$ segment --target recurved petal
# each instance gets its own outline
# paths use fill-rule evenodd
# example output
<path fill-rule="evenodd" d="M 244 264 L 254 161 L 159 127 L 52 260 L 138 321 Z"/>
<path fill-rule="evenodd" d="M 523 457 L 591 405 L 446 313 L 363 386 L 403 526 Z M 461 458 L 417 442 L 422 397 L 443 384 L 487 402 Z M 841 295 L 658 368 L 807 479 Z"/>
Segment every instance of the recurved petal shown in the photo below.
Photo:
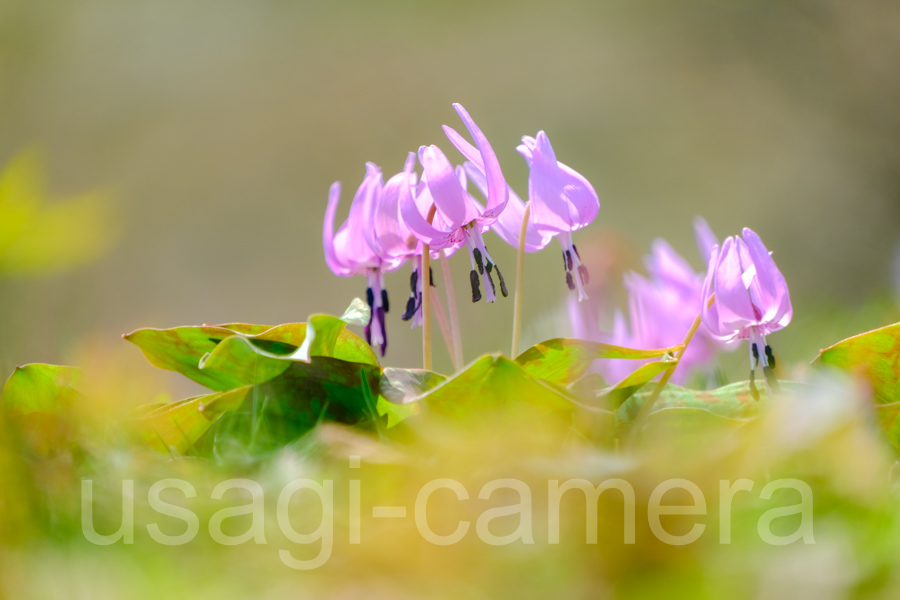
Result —
<path fill-rule="evenodd" d="M 429 223 L 420 210 L 419 203 L 427 193 L 427 186 L 421 181 L 419 185 L 423 189 L 423 193 L 406 199 L 401 199 L 399 204 L 401 219 L 410 232 L 420 241 L 431 246 L 435 249 L 443 248 L 452 243 L 453 229 L 440 229 Z M 430 210 L 430 201 L 427 206 L 423 206 L 422 210 Z M 434 220 L 436 225 L 438 220 L 436 213 Z"/>
<path fill-rule="evenodd" d="M 591 223 L 598 214 L 600 205 L 598 195 L 588 180 L 572 168 L 560 162 L 558 164 L 564 189 L 564 193 L 569 203 L 570 215 L 573 225 L 573 231 L 581 228 Z"/>
<path fill-rule="evenodd" d="M 571 232 L 573 228 L 573 220 L 564 191 L 561 173 L 554 151 L 545 133 L 542 131 L 537 134 L 529 166 L 529 198 L 533 219 L 538 229 L 543 233 Z"/>
<path fill-rule="evenodd" d="M 693 223 L 696 241 L 699 252 L 704 263 L 708 265 L 711 259 L 712 251 L 713 247 L 718 246 L 718 239 L 705 219 L 699 216 L 696 216 Z"/>
<path fill-rule="evenodd" d="M 481 156 L 481 166 L 486 176 L 487 198 L 483 219 L 495 219 L 502 211 L 506 205 L 508 197 L 508 187 L 496 156 L 486 137 L 472 119 L 469 114 L 461 104 L 455 103 L 453 106 L 473 138 Z M 456 146 L 462 152 L 464 150 Z M 450 138 L 452 143 L 454 138 Z"/>
<path fill-rule="evenodd" d="M 340 198 L 341 187 L 340 182 L 334 182 L 330 188 L 328 201 L 323 226 L 323 246 L 326 263 L 333 273 L 339 276 L 347 276 L 351 274 L 350 269 L 341 260 L 335 251 L 334 242 L 334 222 L 337 208 Z"/>

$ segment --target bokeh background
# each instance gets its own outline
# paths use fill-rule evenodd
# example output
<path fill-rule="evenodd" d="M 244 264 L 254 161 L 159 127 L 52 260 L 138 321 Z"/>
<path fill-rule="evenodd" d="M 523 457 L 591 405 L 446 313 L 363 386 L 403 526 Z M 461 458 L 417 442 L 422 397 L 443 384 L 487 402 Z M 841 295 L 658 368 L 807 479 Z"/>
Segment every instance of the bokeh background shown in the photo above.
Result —
<path fill-rule="evenodd" d="M 0 164 L 35 146 L 43 154 L 50 192 L 61 197 L 101 188 L 113 197 L 122 232 L 115 250 L 89 266 L 50 278 L 22 277 L 0 279 L 0 365 L 68 361 L 87 340 L 143 360 L 119 335 L 139 327 L 240 321 L 271 324 L 303 320 L 312 312 L 340 313 L 352 297 L 364 294 L 363 278 L 338 279 L 322 260 L 321 229 L 328 187 L 335 179 L 344 182 L 343 216 L 368 160 L 378 163 L 388 175 L 401 169 L 406 153 L 431 142 L 449 148 L 439 125 L 459 125 L 450 104 L 462 102 L 489 137 L 514 188 L 525 194 L 527 170 L 514 148 L 521 136 L 547 130 L 559 158 L 586 175 L 601 196 L 601 215 L 575 242 L 611 256 L 610 279 L 626 268 L 637 268 L 653 237 L 664 236 L 700 269 L 690 228 L 693 215 L 703 214 L 721 237 L 753 227 L 773 252 L 792 289 L 796 324 L 772 340 L 794 359 L 811 358 L 819 347 L 840 339 L 806 317 L 833 310 L 842 324 L 888 292 L 900 225 L 900 6 L 891 1 L 759 0 L 750 2 L 650 1 L 477 2 L 225 0 L 99 0 L 63 1 L 3 0 L 0 4 Z M 555 247 L 527 258 L 524 342 L 535 341 L 560 323 L 566 291 Z M 471 306 L 466 300 L 467 259 L 454 261 L 467 356 L 507 348 L 513 300 Z M 387 279 L 395 308 L 389 319 L 389 363 L 400 366 L 419 365 L 419 334 L 398 319 L 409 288 L 406 267 Z M 515 252 L 489 233 L 489 247 L 511 280 Z M 438 367 L 449 364 L 438 343 Z M 851 322 L 847 334 L 862 330 Z"/>

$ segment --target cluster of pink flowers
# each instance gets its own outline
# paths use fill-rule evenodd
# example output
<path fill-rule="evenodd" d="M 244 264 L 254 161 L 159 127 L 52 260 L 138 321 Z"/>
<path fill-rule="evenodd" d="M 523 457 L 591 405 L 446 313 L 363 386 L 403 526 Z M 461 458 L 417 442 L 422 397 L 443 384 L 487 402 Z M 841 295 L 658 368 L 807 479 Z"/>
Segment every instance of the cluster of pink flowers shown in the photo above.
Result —
<path fill-rule="evenodd" d="M 699 248 L 707 266 L 706 276 L 697 272 L 663 239 L 656 240 L 646 261 L 648 276 L 626 273 L 629 325 L 621 312 L 616 313 L 612 333 L 601 333 L 590 307 L 581 306 L 589 275 L 571 235 L 593 221 L 599 210 L 599 199 L 592 185 L 580 174 L 558 160 L 545 132 L 523 137 L 517 150 L 528 162 L 528 219 L 525 223 L 526 204 L 508 185 L 489 141 L 461 104 L 453 105 L 475 144 L 447 125 L 443 129 L 448 139 L 465 160 L 455 166 L 437 145 L 423 146 L 408 155 L 403 171 L 385 181 L 380 168 L 371 162 L 366 164 L 366 175 L 351 204 L 349 215 L 335 234 L 334 222 L 340 196 L 340 183 L 332 184 L 324 222 L 323 241 L 327 265 L 339 276 L 365 275 L 371 316 L 365 332 L 368 343 L 386 352 L 385 316 L 390 307 L 382 276 L 410 260 L 412 267 L 410 293 L 403 319 L 420 325 L 422 298 L 426 287 L 422 256 L 426 246 L 433 259 L 466 246 L 471 263 L 470 280 L 472 301 L 496 301 L 495 274 L 502 296 L 508 296 L 506 281 L 484 242 L 483 234 L 490 228 L 505 242 L 531 253 L 543 249 L 556 237 L 561 245 L 567 287 L 577 293 L 570 296 L 576 336 L 636 348 L 651 349 L 678 345 L 699 314 L 703 323 L 682 357 L 674 381 L 683 382 L 693 370 L 710 370 L 716 355 L 742 338 L 750 341 L 751 375 L 760 364 L 769 380 L 775 360 L 765 336 L 789 323 L 792 311 L 786 282 L 757 235 L 745 228 L 741 237 L 729 237 L 720 245 L 706 222 L 698 218 L 694 224 Z M 620 382 L 634 367 L 633 361 L 600 361 L 597 368 L 609 382 Z M 484 200 L 483 204 L 468 191 L 470 182 Z M 433 286 L 433 277 L 428 272 L 428 285 Z"/>
<path fill-rule="evenodd" d="M 326 263 L 337 276 L 365 275 L 367 279 L 367 299 L 373 315 L 365 330 L 368 343 L 386 352 L 385 316 L 390 305 L 383 282 L 383 274 L 397 269 L 409 259 L 412 263 L 411 292 L 403 317 L 415 326 L 421 322 L 420 311 L 425 275 L 422 271 L 422 255 L 425 244 L 436 259 L 441 251 L 450 254 L 466 245 L 471 263 L 470 281 L 473 303 L 484 297 L 488 303 L 496 300 L 495 274 L 503 297 L 508 295 L 505 279 L 486 247 L 483 234 L 492 227 L 504 241 L 518 247 L 525 205 L 507 184 L 494 151 L 484 134 L 461 105 L 453 105 L 474 141 L 474 145 L 449 126 L 444 126 L 445 135 L 466 161 L 455 167 L 438 146 L 421 146 L 416 154 L 410 153 L 403 171 L 384 182 L 380 168 L 368 162 L 366 175 L 351 204 L 349 216 L 335 234 L 334 222 L 340 196 L 340 183 L 332 184 L 324 222 L 323 239 Z M 599 211 L 599 199 L 587 179 L 558 160 L 543 130 L 534 137 L 525 136 L 517 149 L 529 164 L 528 200 L 531 206 L 524 247 L 529 253 L 542 249 L 556 236 L 562 245 L 567 286 L 583 298 L 588 275 L 570 235 L 591 222 Z M 485 200 L 483 204 L 468 192 L 469 180 Z M 416 173 L 416 158 L 422 173 Z M 431 273 L 427 276 L 433 286 Z"/>

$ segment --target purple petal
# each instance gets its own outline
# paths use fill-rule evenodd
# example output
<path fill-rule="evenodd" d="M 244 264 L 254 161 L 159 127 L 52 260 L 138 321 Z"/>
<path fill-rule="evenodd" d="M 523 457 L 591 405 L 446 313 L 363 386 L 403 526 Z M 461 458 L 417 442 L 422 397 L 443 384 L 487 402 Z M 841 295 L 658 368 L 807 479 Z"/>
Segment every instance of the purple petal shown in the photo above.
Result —
<path fill-rule="evenodd" d="M 420 147 L 418 156 L 423 168 L 423 177 L 427 182 L 428 187 L 437 209 L 443 216 L 452 228 L 457 228 L 469 222 L 478 216 L 467 210 L 467 195 L 460 183 L 454 168 L 441 150 L 436 145 Z"/>
<path fill-rule="evenodd" d="M 757 234 L 748 228 L 744 228 L 742 234 L 748 253 L 756 268 L 756 279 L 759 284 L 758 290 L 759 306 L 763 313 L 762 321 L 769 323 L 781 323 L 786 316 L 787 321 L 783 323 L 782 327 L 790 321 L 792 310 L 787 285 L 785 280 L 768 251 Z"/>
<path fill-rule="evenodd" d="M 499 162 L 489 142 L 462 105 L 457 103 L 453 106 L 473 138 L 481 156 L 481 168 L 485 172 L 488 192 L 486 208 L 482 218 L 491 220 L 496 218 L 505 208 L 508 197 L 508 188 L 500 167 Z M 451 142 L 455 145 L 454 138 L 448 136 Z M 459 150 L 465 154 L 460 146 L 456 146 Z"/>
<path fill-rule="evenodd" d="M 334 182 L 330 188 L 328 201 L 323 226 L 323 246 L 326 263 L 335 275 L 342 276 L 350 276 L 351 270 L 341 262 L 335 251 L 334 244 L 334 221 L 337 208 L 340 198 L 341 187 L 339 182 Z"/>
<path fill-rule="evenodd" d="M 714 286 L 715 290 L 719 325 L 721 331 L 730 330 L 737 331 L 757 323 L 758 320 L 743 278 L 745 268 L 740 259 L 739 252 L 739 245 L 733 237 L 729 237 L 724 242 L 716 265 Z"/>
<path fill-rule="evenodd" d="M 562 178 L 555 154 L 545 133 L 540 131 L 535 139 L 535 145 L 531 153 L 529 180 L 529 199 L 534 222 L 541 232 L 551 233 L 569 232 L 573 230 L 573 223 L 567 200 L 564 193 Z"/>
<path fill-rule="evenodd" d="M 697 247 L 704 262 L 707 266 L 710 261 L 713 247 L 718 246 L 719 242 L 715 234 L 704 218 L 697 216 L 694 220 L 694 228 Z"/>
<path fill-rule="evenodd" d="M 564 186 L 564 193 L 570 204 L 570 213 L 573 224 L 573 231 L 581 228 L 593 222 L 599 211 L 600 205 L 597 193 L 588 181 L 581 174 L 560 162 L 558 164 Z"/>

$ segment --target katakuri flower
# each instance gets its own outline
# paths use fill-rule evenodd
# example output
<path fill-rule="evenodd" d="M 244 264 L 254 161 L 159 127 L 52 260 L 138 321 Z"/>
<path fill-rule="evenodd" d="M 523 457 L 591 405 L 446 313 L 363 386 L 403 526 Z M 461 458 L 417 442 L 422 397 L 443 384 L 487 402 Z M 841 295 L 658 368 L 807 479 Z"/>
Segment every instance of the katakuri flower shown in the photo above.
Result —
<path fill-rule="evenodd" d="M 335 274 L 343 277 L 364 274 L 368 280 L 366 298 L 371 311 L 369 323 L 365 327 L 365 336 L 368 343 L 374 347 L 379 347 L 383 357 L 386 350 L 387 342 L 385 326 L 385 315 L 389 310 L 388 294 L 383 284 L 383 273 L 396 269 L 407 259 L 399 251 L 400 242 L 390 236 L 400 230 L 386 221 L 373 221 L 373 215 L 389 214 L 380 210 L 384 189 L 382 172 L 374 163 L 367 163 L 365 177 L 352 202 L 347 219 L 335 234 L 334 229 L 335 214 L 340 200 L 341 185 L 336 181 L 331 187 L 323 227 L 323 245 L 326 263 Z"/>
<path fill-rule="evenodd" d="M 600 204 L 597 194 L 586 178 L 565 164 L 558 161 L 545 131 L 539 131 L 535 137 L 524 136 L 517 150 L 526 160 L 529 167 L 528 199 L 531 206 L 524 247 L 525 252 L 535 252 L 547 246 L 553 237 L 557 237 L 562 248 L 566 280 L 569 289 L 578 291 L 579 302 L 587 297 L 584 287 L 587 283 L 589 275 L 572 240 L 572 233 L 591 223 L 597 216 Z M 508 206 L 493 225 L 494 230 L 504 241 L 518 248 L 522 222 L 526 204 L 510 189 Z M 474 184 L 484 192 L 484 176 L 477 164 L 466 164 L 466 170 Z"/>
<path fill-rule="evenodd" d="M 484 283 L 487 302 L 494 302 L 496 298 L 492 273 L 496 270 L 502 295 L 508 296 L 505 281 L 486 248 L 482 235 L 497 219 L 507 205 L 508 189 L 497 158 L 485 136 L 460 104 L 453 104 L 455 109 L 475 141 L 474 147 L 454 130 L 445 125 L 444 130 L 451 143 L 470 161 L 478 165 L 485 174 L 487 202 L 484 208 L 467 193 L 465 173 L 460 169 L 455 169 L 446 156 L 437 146 L 422 146 L 417 153 L 423 173 L 416 191 L 416 202 L 402 202 L 400 207 L 402 219 L 414 236 L 433 250 L 456 247 L 464 243 L 468 247 L 472 268 L 470 275 L 473 303 L 481 299 L 479 275 Z M 431 198 L 435 211 L 432 222 L 422 215 L 419 205 L 426 193 Z"/>
<path fill-rule="evenodd" d="M 748 228 L 744 228 L 740 237 L 736 236 L 727 238 L 720 247 L 714 247 L 703 287 L 702 299 L 702 321 L 714 338 L 724 341 L 748 339 L 750 345 L 751 377 L 756 367 L 761 364 L 768 381 L 773 382 L 774 356 L 766 341 L 767 335 L 786 326 L 792 318 L 792 308 L 786 281 L 757 234 Z M 707 308 L 708 299 L 715 293 L 715 302 Z"/>

